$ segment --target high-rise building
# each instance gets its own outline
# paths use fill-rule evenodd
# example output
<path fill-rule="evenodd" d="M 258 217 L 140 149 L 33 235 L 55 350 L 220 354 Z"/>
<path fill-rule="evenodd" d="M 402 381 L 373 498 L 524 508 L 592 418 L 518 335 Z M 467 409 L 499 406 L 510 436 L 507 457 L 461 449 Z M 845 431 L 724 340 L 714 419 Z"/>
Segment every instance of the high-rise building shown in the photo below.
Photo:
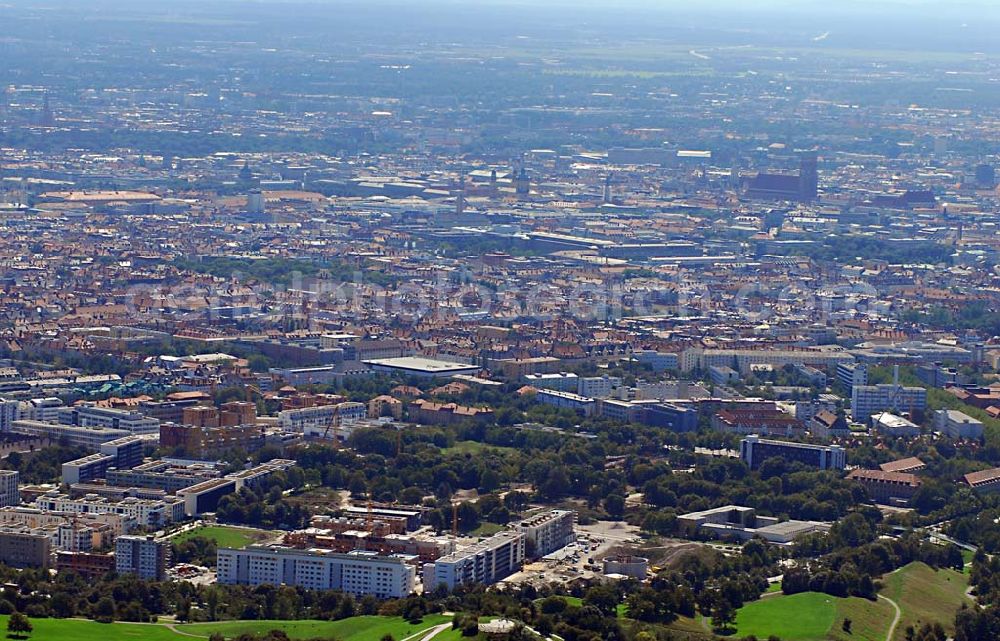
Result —
<path fill-rule="evenodd" d="M 247 202 L 246 209 L 248 214 L 256 216 L 263 216 L 266 212 L 265 200 L 262 191 L 259 189 L 254 189 L 249 191 L 247 198 Z"/>
<path fill-rule="evenodd" d="M 158 540 L 151 536 L 127 536 L 119 536 L 115 542 L 115 569 L 120 574 L 133 574 L 143 579 L 150 580 L 164 580 L 170 556 L 170 542 L 165 540 Z"/>
<path fill-rule="evenodd" d="M 20 504 L 19 482 L 19 471 L 0 470 L 0 507 L 12 506 L 16 506 Z"/>
<path fill-rule="evenodd" d="M 847 362 L 837 363 L 836 373 L 837 379 L 845 388 L 849 390 L 856 386 L 867 385 L 868 381 L 867 370 L 867 365 L 863 363 Z"/>

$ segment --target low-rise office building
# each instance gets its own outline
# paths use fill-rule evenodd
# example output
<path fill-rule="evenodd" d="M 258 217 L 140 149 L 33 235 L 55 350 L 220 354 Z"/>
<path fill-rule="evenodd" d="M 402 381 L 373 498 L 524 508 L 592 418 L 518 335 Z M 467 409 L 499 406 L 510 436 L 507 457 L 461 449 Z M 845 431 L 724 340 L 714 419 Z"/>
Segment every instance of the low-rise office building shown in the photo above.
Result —
<path fill-rule="evenodd" d="M 191 517 L 215 511 L 221 498 L 237 491 L 237 481 L 229 478 L 218 478 L 204 481 L 177 491 L 176 496 L 182 503 L 185 514 Z"/>
<path fill-rule="evenodd" d="M 950 438 L 959 439 L 971 439 L 976 440 L 982 437 L 984 430 L 984 423 L 962 412 L 956 410 L 942 409 L 935 412 L 935 428 L 942 433 Z"/>
<path fill-rule="evenodd" d="M 729 505 L 713 509 L 685 514 L 678 517 L 678 524 L 690 534 L 700 533 L 705 536 L 744 541 L 759 537 L 770 543 L 785 545 L 793 543 L 796 538 L 807 534 L 829 531 L 830 524 L 821 522 L 788 520 L 783 522 L 777 518 L 757 515 L 756 510 L 748 507 Z"/>
<path fill-rule="evenodd" d="M 751 469 L 758 469 L 765 459 L 776 457 L 790 462 L 797 462 L 824 470 L 828 469 L 843 470 L 846 465 L 846 452 L 842 447 L 834 445 L 818 445 L 763 439 L 756 435 L 751 435 L 741 440 L 741 457 Z"/>
<path fill-rule="evenodd" d="M 32 420 L 20 420 L 12 422 L 12 432 L 36 438 L 48 439 L 53 442 L 60 442 L 68 445 L 84 447 L 92 451 L 99 451 L 102 444 L 132 435 L 126 430 L 103 427 L 87 427 L 55 423 L 49 423 Z"/>

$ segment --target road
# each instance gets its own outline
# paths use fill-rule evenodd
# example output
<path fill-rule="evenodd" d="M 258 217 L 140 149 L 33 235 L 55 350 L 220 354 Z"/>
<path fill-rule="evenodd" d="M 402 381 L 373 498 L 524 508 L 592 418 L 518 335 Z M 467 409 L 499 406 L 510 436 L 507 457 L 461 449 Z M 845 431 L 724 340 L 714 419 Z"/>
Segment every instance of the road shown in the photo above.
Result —
<path fill-rule="evenodd" d="M 901 611 L 897 603 L 893 600 L 882 595 L 878 595 L 878 598 L 886 601 L 895 609 L 895 615 L 886 637 L 886 641 L 892 641 L 895 630 L 901 618 Z"/>
<path fill-rule="evenodd" d="M 421 641 L 429 641 L 434 637 L 445 630 L 449 629 L 451 627 L 451 623 L 445 623 L 423 630 L 399 641 L 415 641 L 418 639 Z"/>

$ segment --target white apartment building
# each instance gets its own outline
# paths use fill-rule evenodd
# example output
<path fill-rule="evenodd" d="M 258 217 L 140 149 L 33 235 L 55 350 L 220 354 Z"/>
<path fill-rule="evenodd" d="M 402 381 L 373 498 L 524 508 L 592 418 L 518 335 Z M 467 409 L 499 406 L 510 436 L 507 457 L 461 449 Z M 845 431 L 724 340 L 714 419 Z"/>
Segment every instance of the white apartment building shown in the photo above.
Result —
<path fill-rule="evenodd" d="M 133 519 L 138 526 L 147 527 L 159 527 L 185 518 L 184 500 L 173 497 L 166 497 L 161 500 L 150 500 L 128 497 L 120 501 L 114 501 L 92 494 L 75 499 L 54 490 L 41 495 L 33 504 L 37 509 L 56 512 L 84 514 L 99 513 L 109 513 L 118 514 Z"/>
<path fill-rule="evenodd" d="M 35 507 L 20 506 L 0 508 L 0 526 L 21 526 L 33 529 L 44 529 L 58 526 L 75 520 L 78 527 L 87 527 L 91 529 L 100 529 L 105 526 L 109 527 L 113 534 L 117 536 L 133 530 L 138 526 L 134 517 L 109 512 L 103 513 L 72 513 L 43 510 Z"/>
<path fill-rule="evenodd" d="M 622 386 L 622 379 L 619 377 L 602 376 L 598 377 L 583 377 L 579 379 L 576 393 L 581 396 L 592 398 L 607 398 L 612 396 L 613 390 Z"/>
<path fill-rule="evenodd" d="M 554 509 L 523 520 L 513 527 L 524 536 L 527 550 L 532 550 L 535 558 L 542 557 L 563 548 L 576 540 L 574 528 L 576 520 L 576 513 L 572 511 Z"/>
<path fill-rule="evenodd" d="M 131 434 L 159 434 L 160 421 L 155 418 L 146 416 L 136 411 L 90 406 L 76 406 L 62 409 L 59 414 L 61 423 L 77 425 L 84 427 L 98 427 L 123 430 Z"/>
<path fill-rule="evenodd" d="M 348 554 L 316 549 L 303 550 L 276 546 L 251 546 L 244 549 L 219 549 L 217 555 L 218 583 L 232 585 L 287 585 L 319 590 L 340 590 L 356 596 L 371 595 L 381 599 L 406 597 L 414 591 L 416 583 L 415 555 L 381 555 L 375 552 L 356 550 Z"/>
<path fill-rule="evenodd" d="M 434 590 L 443 585 L 450 591 L 461 585 L 475 583 L 492 584 L 520 570 L 523 565 L 525 553 L 525 538 L 522 533 L 510 530 L 498 533 L 472 546 L 437 559 L 434 563 L 425 564 L 423 570 L 424 591 Z"/>
<path fill-rule="evenodd" d="M 853 420 L 869 422 L 871 415 L 884 411 L 907 412 L 911 410 L 925 410 L 927 401 L 927 393 L 924 387 L 908 387 L 890 384 L 856 386 L 852 388 L 851 407 Z"/>
<path fill-rule="evenodd" d="M 15 420 L 31 420 L 54 423 L 59 421 L 59 411 L 65 407 L 63 403 L 58 397 L 34 398 L 22 404 L 21 404 L 18 415 Z"/>
<path fill-rule="evenodd" d="M 343 403 L 285 410 L 278 413 L 279 424 L 283 430 L 308 435 L 322 435 L 334 419 L 335 415 L 339 415 L 338 419 L 341 425 L 347 425 L 365 419 L 367 415 L 367 408 L 363 403 L 349 402 Z"/>
<path fill-rule="evenodd" d="M 0 400 L 0 433 L 5 433 L 10 432 L 13 422 L 21 417 L 21 402 L 12 400 Z"/>

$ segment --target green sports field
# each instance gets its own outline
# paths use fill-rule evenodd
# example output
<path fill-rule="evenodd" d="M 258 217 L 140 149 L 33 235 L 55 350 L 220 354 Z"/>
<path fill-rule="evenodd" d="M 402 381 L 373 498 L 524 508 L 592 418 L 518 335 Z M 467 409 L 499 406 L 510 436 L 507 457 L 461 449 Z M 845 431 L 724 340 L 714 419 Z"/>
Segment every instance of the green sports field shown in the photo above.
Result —
<path fill-rule="evenodd" d="M 266 538 L 269 534 L 260 530 L 223 526 L 213 525 L 209 526 L 202 526 L 188 530 L 170 539 L 173 543 L 178 544 L 196 537 L 201 537 L 214 540 L 218 547 L 235 548 L 241 548 Z"/>

